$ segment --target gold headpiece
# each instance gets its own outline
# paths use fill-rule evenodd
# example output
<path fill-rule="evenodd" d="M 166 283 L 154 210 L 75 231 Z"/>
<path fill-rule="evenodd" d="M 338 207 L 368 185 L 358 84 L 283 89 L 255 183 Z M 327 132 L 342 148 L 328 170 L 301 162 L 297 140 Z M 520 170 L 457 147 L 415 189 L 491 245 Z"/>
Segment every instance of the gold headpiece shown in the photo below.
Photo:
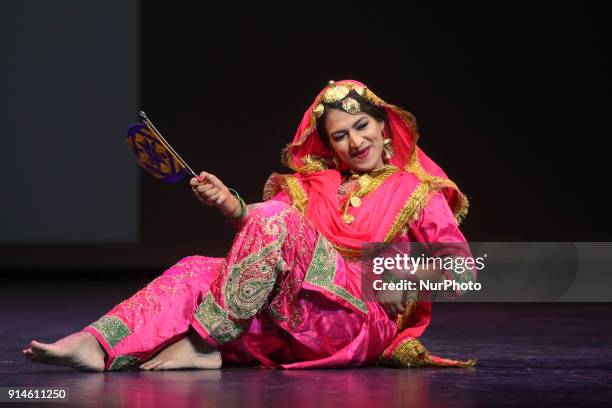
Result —
<path fill-rule="evenodd" d="M 322 96 L 321 101 L 327 103 L 332 104 L 341 101 L 341 105 L 344 111 L 350 114 L 355 114 L 360 112 L 360 105 L 358 101 L 347 96 L 351 90 L 355 90 L 358 95 L 363 96 L 366 87 L 356 85 L 352 83 L 337 85 L 333 80 L 328 82 L 328 87 Z M 312 114 L 318 119 L 324 114 L 324 105 L 320 103 L 314 107 Z"/>
<path fill-rule="evenodd" d="M 358 101 L 352 98 L 348 97 L 343 100 L 341 104 L 343 109 L 348 113 L 353 115 L 359 112 L 360 112 L 360 105 Z"/>
<path fill-rule="evenodd" d="M 334 81 L 329 81 L 328 88 L 323 95 L 323 102 L 328 103 L 334 103 L 343 99 L 349 94 L 350 90 L 346 86 L 342 85 L 337 86 Z"/>

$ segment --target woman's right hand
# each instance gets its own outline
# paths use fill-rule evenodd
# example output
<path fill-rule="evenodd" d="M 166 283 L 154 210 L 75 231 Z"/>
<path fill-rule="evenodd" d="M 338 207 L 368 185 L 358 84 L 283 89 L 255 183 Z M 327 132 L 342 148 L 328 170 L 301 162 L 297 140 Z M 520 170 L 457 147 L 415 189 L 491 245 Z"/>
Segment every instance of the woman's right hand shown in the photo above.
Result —
<path fill-rule="evenodd" d="M 239 201 L 217 177 L 209 173 L 201 172 L 198 177 L 194 177 L 190 180 L 190 184 L 195 195 L 199 201 L 208 206 L 217 206 L 224 216 L 234 218 L 240 214 L 241 210 L 241 205 Z"/>

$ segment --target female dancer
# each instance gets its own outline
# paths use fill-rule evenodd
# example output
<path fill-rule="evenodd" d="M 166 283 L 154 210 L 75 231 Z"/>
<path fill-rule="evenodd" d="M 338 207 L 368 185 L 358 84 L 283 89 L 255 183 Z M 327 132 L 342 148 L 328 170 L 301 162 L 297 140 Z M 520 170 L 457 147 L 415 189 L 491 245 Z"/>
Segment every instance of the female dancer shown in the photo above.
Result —
<path fill-rule="evenodd" d="M 284 161 L 294 174 L 272 174 L 264 188 L 264 202 L 247 205 L 212 174 L 204 173 L 190 181 L 194 194 L 203 204 L 217 206 L 238 231 L 226 259 L 195 256 L 184 258 L 130 298 L 122 302 L 91 325 L 50 345 L 33 340 L 23 353 L 33 361 L 96 371 L 121 369 L 136 366 L 146 370 L 193 368 L 208 369 L 219 368 L 223 361 L 241 364 L 257 364 L 268 367 L 303 368 L 360 366 L 377 362 L 393 366 L 471 366 L 474 361 L 457 361 L 431 356 L 417 339 L 429 324 L 431 313 L 430 292 L 424 291 L 377 293 L 375 300 L 368 296 L 360 260 L 368 243 L 465 243 L 457 224 L 467 213 L 467 199 L 441 169 L 417 147 L 418 130 L 413 115 L 378 98 L 370 89 L 355 80 L 328 83 L 308 108 L 293 141 L 284 150 Z M 475 278 L 472 270 L 460 274 L 451 269 L 418 270 L 415 276 L 420 279 L 448 279 L 467 283 Z M 455 251 L 436 250 L 435 256 L 463 255 Z M 460 291 L 450 291 L 447 296 L 458 296 Z"/>

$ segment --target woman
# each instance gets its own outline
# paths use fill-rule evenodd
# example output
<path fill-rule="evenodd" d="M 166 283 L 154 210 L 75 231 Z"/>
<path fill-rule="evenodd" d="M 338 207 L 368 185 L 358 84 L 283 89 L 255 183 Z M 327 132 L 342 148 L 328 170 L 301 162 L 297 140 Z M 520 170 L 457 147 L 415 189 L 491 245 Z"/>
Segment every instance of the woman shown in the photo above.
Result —
<path fill-rule="evenodd" d="M 466 242 L 456 224 L 467 212 L 467 201 L 453 182 L 416 145 L 418 135 L 414 118 L 408 113 L 383 101 L 360 82 L 347 80 L 328 84 L 305 113 L 294 139 L 284 150 L 284 162 L 296 172 L 290 175 L 273 174 L 264 187 L 264 202 L 247 206 L 213 175 L 204 173 L 190 181 L 195 195 L 206 205 L 216 205 L 238 231 L 227 258 L 187 257 L 90 326 L 51 345 L 33 341 L 23 354 L 35 361 L 97 371 L 116 370 L 136 365 L 145 370 L 188 368 L 219 368 L 222 361 L 285 368 L 348 367 L 380 362 L 391 366 L 471 366 L 474 361 L 453 361 L 430 356 L 417 339 L 429 323 L 431 313 L 429 292 L 409 292 L 411 301 L 402 303 L 403 292 L 379 292 L 374 300 L 368 295 L 367 280 L 362 279 L 360 259 L 367 243 Z M 452 279 L 466 281 L 474 279 L 473 273 L 457 274 L 450 270 L 420 270 L 415 275 L 421 279 Z M 436 255 L 462 256 L 461 250 L 448 253 L 436 249 Z"/>

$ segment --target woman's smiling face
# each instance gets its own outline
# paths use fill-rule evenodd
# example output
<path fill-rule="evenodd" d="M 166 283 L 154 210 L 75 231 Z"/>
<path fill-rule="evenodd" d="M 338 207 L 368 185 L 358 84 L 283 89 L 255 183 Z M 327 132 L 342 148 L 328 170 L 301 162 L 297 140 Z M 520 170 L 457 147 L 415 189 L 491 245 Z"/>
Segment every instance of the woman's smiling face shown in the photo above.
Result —
<path fill-rule="evenodd" d="M 384 121 L 379 121 L 364 111 L 353 115 L 337 109 L 330 109 L 325 118 L 325 128 L 329 138 L 330 145 L 344 166 L 358 172 L 368 172 L 384 168 L 383 155 L 383 137 Z"/>

